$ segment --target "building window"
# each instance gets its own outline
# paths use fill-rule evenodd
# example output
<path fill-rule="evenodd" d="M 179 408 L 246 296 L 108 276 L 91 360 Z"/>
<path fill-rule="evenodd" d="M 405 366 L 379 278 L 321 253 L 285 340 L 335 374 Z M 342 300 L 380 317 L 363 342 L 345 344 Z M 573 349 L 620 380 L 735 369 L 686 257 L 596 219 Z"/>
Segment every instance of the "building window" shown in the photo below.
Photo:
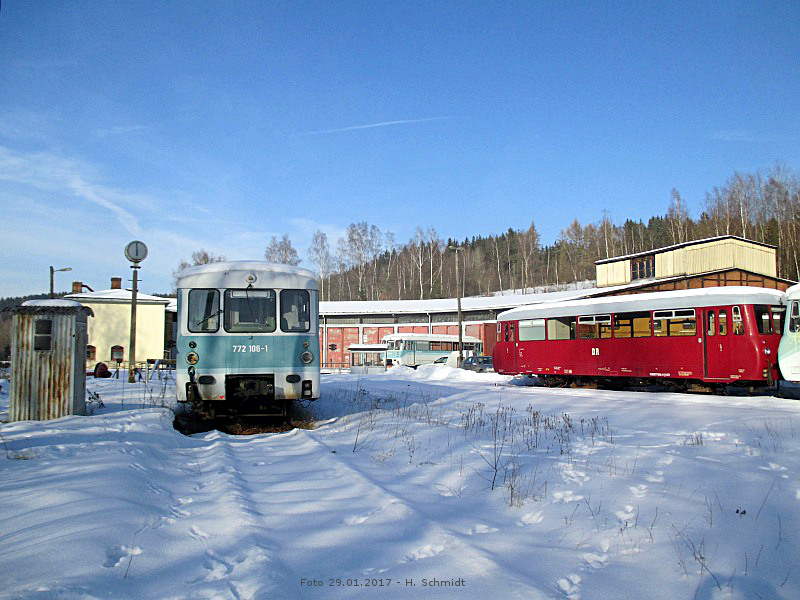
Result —
<path fill-rule="evenodd" d="M 653 278 L 655 273 L 654 264 L 654 255 L 648 255 L 632 259 L 631 264 L 632 273 L 631 274 L 631 279 L 634 280 L 649 278 Z"/>
<path fill-rule="evenodd" d="M 111 361 L 118 362 L 122 362 L 124 357 L 124 347 L 117 345 L 111 347 Z"/>
<path fill-rule="evenodd" d="M 39 319 L 35 321 L 34 342 L 34 351 L 47 351 L 51 350 L 52 332 L 52 320 L 48 319 Z"/>
<path fill-rule="evenodd" d="M 96 347 L 92 345 L 87 345 L 86 357 L 88 361 L 89 360 L 92 361 L 96 359 Z"/>

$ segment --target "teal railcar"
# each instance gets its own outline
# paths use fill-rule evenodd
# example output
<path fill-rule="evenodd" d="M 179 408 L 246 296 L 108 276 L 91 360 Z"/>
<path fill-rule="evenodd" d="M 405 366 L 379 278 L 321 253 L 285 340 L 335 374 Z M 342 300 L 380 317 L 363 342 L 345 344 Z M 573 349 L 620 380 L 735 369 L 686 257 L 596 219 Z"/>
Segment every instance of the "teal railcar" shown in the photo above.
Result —
<path fill-rule="evenodd" d="M 192 267 L 181 272 L 178 278 L 177 394 L 179 402 L 191 403 L 198 412 L 211 416 L 286 416 L 290 400 L 317 400 L 320 390 L 319 333 L 318 293 L 316 278 L 309 270 L 257 261 L 230 261 Z"/>

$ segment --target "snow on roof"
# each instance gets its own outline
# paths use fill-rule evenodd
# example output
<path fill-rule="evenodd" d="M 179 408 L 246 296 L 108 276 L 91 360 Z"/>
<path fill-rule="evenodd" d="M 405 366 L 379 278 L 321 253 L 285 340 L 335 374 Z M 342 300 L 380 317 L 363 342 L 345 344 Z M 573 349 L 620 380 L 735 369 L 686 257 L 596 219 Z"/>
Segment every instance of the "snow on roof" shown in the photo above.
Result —
<path fill-rule="evenodd" d="M 320 302 L 320 314 L 324 316 L 358 314 L 391 314 L 453 312 L 457 311 L 457 301 L 454 297 L 443 299 L 417 300 L 338 301 L 330 301 Z M 591 289 L 572 290 L 534 294 L 516 294 L 497 296 L 461 298 L 462 311 L 489 310 L 505 309 L 531 303 L 584 297 L 599 291 L 596 287 Z"/>
<path fill-rule="evenodd" d="M 428 333 L 397 333 L 395 334 L 388 334 L 381 339 L 386 340 L 421 340 L 442 341 L 459 342 L 459 335 Z M 482 340 L 473 336 L 463 335 L 462 338 L 464 342 L 481 342 Z"/>
<path fill-rule="evenodd" d="M 317 289 L 316 276 L 309 270 L 282 264 L 278 264 L 261 261 L 225 261 L 190 267 L 178 274 L 177 288 L 196 288 L 200 287 L 221 288 L 247 287 L 252 284 L 254 288 L 266 288 L 270 287 L 285 288 Z"/>
<path fill-rule="evenodd" d="M 737 304 L 779 304 L 785 297 L 784 293 L 774 289 L 740 286 L 721 287 L 644 293 L 622 296 L 608 296 L 597 298 L 590 298 L 559 302 L 551 302 L 519 307 L 498 315 L 499 321 L 570 316 L 621 312 L 718 306 Z"/>
<path fill-rule="evenodd" d="M 84 306 L 77 301 L 62 299 L 37 299 L 35 300 L 28 300 L 22 303 L 22 306 L 31 307 L 50 307 L 73 308 L 81 308 Z"/>
<path fill-rule="evenodd" d="M 165 306 L 165 311 L 177 313 L 177 298 L 171 298 L 169 303 Z"/>
<path fill-rule="evenodd" d="M 79 293 L 66 295 L 64 298 L 74 300 L 81 302 L 131 302 L 132 291 L 128 289 L 109 289 L 92 292 Z M 170 298 L 154 296 L 137 292 L 137 303 L 150 304 L 162 304 L 166 305 L 170 302 Z"/>
<path fill-rule="evenodd" d="M 787 298 L 792 300 L 796 300 L 800 299 L 800 284 L 796 284 L 786 289 L 786 294 Z"/>

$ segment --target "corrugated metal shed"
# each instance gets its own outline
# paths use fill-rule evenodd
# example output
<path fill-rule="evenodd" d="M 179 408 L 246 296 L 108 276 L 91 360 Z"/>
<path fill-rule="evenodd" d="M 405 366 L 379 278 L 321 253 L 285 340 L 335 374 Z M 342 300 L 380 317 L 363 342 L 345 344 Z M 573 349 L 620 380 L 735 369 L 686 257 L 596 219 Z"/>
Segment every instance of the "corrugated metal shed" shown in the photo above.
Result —
<path fill-rule="evenodd" d="M 93 316 L 92 310 L 70 300 L 39 300 L 26 302 L 20 306 L 7 309 L 3 312 L 12 316 L 12 363 L 10 387 L 10 417 L 11 421 L 30 420 L 46 420 L 58 418 L 68 415 L 85 413 L 85 370 L 88 316 Z"/>
<path fill-rule="evenodd" d="M 626 284 L 633 281 L 632 266 L 633 261 L 649 256 L 653 256 L 655 269 L 654 280 L 678 276 L 690 276 L 728 269 L 737 269 L 774 278 L 777 274 L 776 247 L 730 235 L 702 239 L 630 255 L 596 261 L 596 274 L 598 287 Z"/>

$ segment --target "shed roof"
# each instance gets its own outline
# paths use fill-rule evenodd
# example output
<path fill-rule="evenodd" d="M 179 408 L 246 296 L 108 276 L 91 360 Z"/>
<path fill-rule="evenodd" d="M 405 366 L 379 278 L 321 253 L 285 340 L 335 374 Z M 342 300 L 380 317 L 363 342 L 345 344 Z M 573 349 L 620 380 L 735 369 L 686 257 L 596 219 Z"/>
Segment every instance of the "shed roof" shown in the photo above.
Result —
<path fill-rule="evenodd" d="M 88 302 L 109 303 L 125 303 L 130 304 L 132 295 L 132 290 L 128 289 L 109 289 L 90 292 L 71 294 L 64 296 L 65 299 L 75 300 L 84 303 Z M 149 295 L 137 292 L 137 303 L 146 304 L 161 304 L 166 305 L 170 303 L 170 298 Z"/>
<path fill-rule="evenodd" d="M 603 259 L 595 261 L 595 265 L 605 264 L 633 258 L 666 252 L 689 246 L 700 244 L 732 239 L 776 250 L 776 246 L 748 239 L 733 235 L 724 235 L 685 242 L 669 246 L 631 254 Z"/>

